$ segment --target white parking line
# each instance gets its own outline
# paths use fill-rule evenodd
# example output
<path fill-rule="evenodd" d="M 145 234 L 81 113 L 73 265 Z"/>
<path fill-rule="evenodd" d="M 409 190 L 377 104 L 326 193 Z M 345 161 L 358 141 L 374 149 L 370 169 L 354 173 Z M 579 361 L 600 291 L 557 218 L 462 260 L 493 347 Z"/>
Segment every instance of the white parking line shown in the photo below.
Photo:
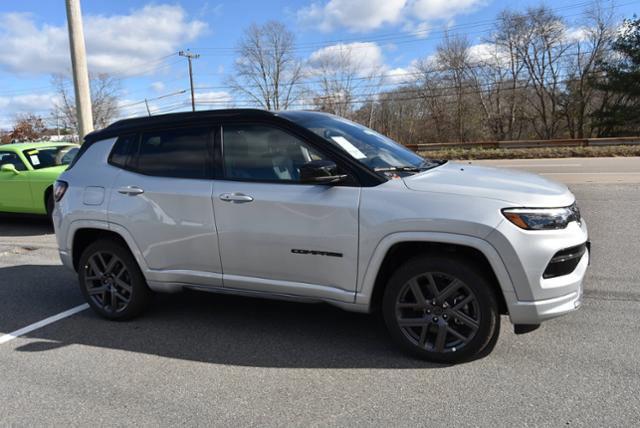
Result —
<path fill-rule="evenodd" d="M 71 316 L 77 313 L 85 310 L 89 308 L 89 305 L 85 303 L 53 316 L 47 318 L 25 327 L 10 333 L 0 336 L 0 345 L 8 342 L 16 338 L 53 323 L 63 319 Z"/>

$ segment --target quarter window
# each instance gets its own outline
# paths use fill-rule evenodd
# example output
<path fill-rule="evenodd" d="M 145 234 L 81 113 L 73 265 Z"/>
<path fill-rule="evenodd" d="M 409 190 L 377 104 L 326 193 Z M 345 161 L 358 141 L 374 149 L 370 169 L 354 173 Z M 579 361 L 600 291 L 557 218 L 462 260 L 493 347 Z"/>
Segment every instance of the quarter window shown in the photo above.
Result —
<path fill-rule="evenodd" d="M 167 130 L 156 132 L 150 132 L 142 134 L 136 165 L 136 171 L 147 175 L 198 179 L 204 179 L 209 175 L 207 170 L 210 163 L 209 138 L 209 128 L 186 128 L 185 129 Z"/>
<path fill-rule="evenodd" d="M 323 156 L 296 137 L 281 130 L 263 125 L 230 125 L 224 127 L 223 136 L 223 161 L 226 178 L 262 181 L 299 181 L 299 170 L 302 165 L 313 160 L 322 160 Z"/>
<path fill-rule="evenodd" d="M 131 156 L 137 149 L 138 135 L 131 135 L 127 136 L 123 136 L 118 138 L 112 150 L 109 161 L 112 165 L 124 168 L 130 164 L 131 160 Z"/>

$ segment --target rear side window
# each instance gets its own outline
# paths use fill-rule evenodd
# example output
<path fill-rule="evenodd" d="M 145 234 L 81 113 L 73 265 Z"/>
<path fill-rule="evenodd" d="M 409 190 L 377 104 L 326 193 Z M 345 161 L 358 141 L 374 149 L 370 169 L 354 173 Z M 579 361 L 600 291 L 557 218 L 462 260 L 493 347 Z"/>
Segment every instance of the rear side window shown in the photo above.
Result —
<path fill-rule="evenodd" d="M 142 133 L 135 169 L 142 174 L 158 176 L 199 179 L 207 178 L 210 174 L 208 170 L 210 164 L 209 135 L 209 128 L 190 128 Z"/>
<path fill-rule="evenodd" d="M 110 164 L 123 168 L 125 168 L 130 165 L 132 155 L 137 149 L 138 135 L 134 134 L 135 135 L 120 136 L 116 142 L 112 150 L 109 160 Z"/>

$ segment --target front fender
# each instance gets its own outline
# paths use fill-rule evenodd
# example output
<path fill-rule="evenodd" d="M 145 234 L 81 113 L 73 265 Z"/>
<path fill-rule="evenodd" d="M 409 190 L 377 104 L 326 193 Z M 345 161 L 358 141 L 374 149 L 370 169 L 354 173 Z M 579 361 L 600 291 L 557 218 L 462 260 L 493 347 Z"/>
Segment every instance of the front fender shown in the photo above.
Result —
<path fill-rule="evenodd" d="M 514 286 L 504 263 L 496 249 L 489 242 L 476 237 L 458 234 L 438 232 L 400 232 L 385 236 L 377 245 L 359 284 L 355 299 L 355 304 L 370 306 L 377 276 L 387 253 L 396 244 L 408 242 L 425 242 L 460 245 L 470 247 L 479 251 L 486 257 L 496 276 L 506 301 L 510 302 L 515 300 Z"/>

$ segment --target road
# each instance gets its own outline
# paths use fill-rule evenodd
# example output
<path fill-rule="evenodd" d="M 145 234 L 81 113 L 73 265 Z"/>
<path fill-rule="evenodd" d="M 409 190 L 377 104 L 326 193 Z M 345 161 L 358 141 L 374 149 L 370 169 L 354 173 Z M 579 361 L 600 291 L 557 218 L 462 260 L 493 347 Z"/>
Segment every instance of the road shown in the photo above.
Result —
<path fill-rule="evenodd" d="M 545 323 L 538 331 L 522 336 L 514 336 L 506 319 L 495 351 L 484 359 L 456 366 L 432 365 L 406 357 L 395 349 L 378 321 L 372 316 L 348 313 L 325 305 L 308 305 L 195 293 L 158 296 L 148 314 L 132 322 L 103 322 L 88 309 L 0 345 L 0 425 L 226 425 L 363 426 L 367 425 L 542 426 L 639 426 L 640 418 L 640 230 L 637 226 L 640 188 L 632 172 L 637 171 L 639 160 L 574 160 L 499 161 L 500 166 L 511 163 L 569 181 L 589 225 L 594 253 L 585 286 L 585 303 L 579 312 Z M 50 228 L 43 221 L 0 217 L 0 336 L 83 303 L 73 274 L 59 265 Z M 622 182 L 589 182 L 601 172 L 620 172 Z M 584 165 L 564 175 L 571 162 Z"/>
<path fill-rule="evenodd" d="M 598 184 L 640 183 L 640 157 L 612 158 L 571 158 L 547 159 L 491 160 L 476 161 L 470 162 L 474 164 L 487 165 L 504 168 L 513 168 L 526 170 L 569 184 L 599 183 Z"/>

